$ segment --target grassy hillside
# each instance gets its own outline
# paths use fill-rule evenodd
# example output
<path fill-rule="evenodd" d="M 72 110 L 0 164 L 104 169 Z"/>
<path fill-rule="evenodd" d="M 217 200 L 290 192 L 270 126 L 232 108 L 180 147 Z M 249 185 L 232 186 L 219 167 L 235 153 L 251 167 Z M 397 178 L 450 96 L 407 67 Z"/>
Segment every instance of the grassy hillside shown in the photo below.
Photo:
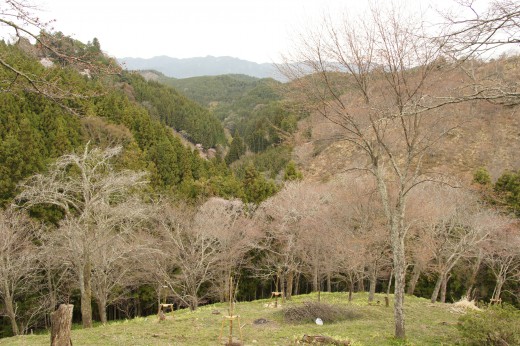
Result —
<path fill-rule="evenodd" d="M 344 293 L 321 293 L 322 302 L 348 307 L 358 316 L 350 320 L 334 323 L 325 323 L 322 327 L 312 323 L 291 324 L 284 321 L 282 308 L 265 307 L 272 300 L 261 300 L 250 302 L 241 302 L 236 305 L 236 313 L 240 314 L 244 345 L 286 345 L 293 344 L 304 335 L 324 335 L 343 340 L 351 340 L 355 346 L 368 345 L 401 345 L 393 339 L 393 308 L 382 305 L 367 305 L 367 294 L 363 293 L 354 294 L 353 302 L 348 304 L 348 295 Z M 217 304 L 202 307 L 193 313 L 186 309 L 175 312 L 174 318 L 168 316 L 165 321 L 159 322 L 156 316 L 151 316 L 115 322 L 89 329 L 75 329 L 72 333 L 73 345 L 217 345 L 222 322 L 222 316 L 226 313 L 227 305 Z M 460 314 L 453 312 L 451 304 L 431 304 L 425 299 L 409 296 L 406 301 L 408 339 L 405 345 L 451 345 L 456 343 L 459 337 L 455 325 Z M 1 339 L 0 345 L 48 345 L 49 334 L 31 335 Z M 286 307 L 300 305 L 305 301 L 316 301 L 317 294 L 294 296 Z M 267 319 L 268 323 L 256 324 L 252 323 L 259 318 Z M 383 295 L 377 295 L 376 299 L 383 301 Z M 214 309 L 220 311 L 220 315 L 213 314 Z M 225 336 L 228 332 L 228 324 L 224 331 Z"/>

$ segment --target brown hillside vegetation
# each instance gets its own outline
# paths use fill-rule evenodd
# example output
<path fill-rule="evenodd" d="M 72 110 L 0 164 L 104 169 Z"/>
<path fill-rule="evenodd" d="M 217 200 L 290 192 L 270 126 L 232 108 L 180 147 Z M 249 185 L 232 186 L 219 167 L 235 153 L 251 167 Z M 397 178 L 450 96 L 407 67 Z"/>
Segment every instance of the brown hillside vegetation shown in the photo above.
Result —
<path fill-rule="evenodd" d="M 494 179 L 506 170 L 515 170 L 520 168 L 519 154 L 520 150 L 520 120 L 518 106 L 498 104 L 489 100 L 474 100 L 444 106 L 436 111 L 439 116 L 424 116 L 425 122 L 441 119 L 442 124 L 432 123 L 432 127 L 438 126 L 438 131 L 450 129 L 446 136 L 434 146 L 424 158 L 424 169 L 452 175 L 468 183 L 474 171 L 479 167 L 487 167 Z M 294 154 L 305 171 L 306 177 L 316 179 L 326 179 L 350 169 L 364 166 L 362 153 L 349 142 L 342 140 L 342 129 L 318 113 L 314 113 L 300 123 L 300 130 L 297 135 Z M 474 85 L 470 77 L 461 70 L 448 69 L 436 71 L 437 75 L 428 90 L 431 94 L 441 96 L 448 91 L 466 91 Z M 486 63 L 480 63 L 476 71 L 481 77 L 496 79 L 500 78 L 507 82 L 518 78 L 520 71 L 520 57 L 502 58 Z M 360 103 L 355 92 L 346 91 L 341 98 L 348 103 Z M 362 117 L 365 111 L 360 106 L 358 115 Z M 380 88 L 382 83 L 375 82 L 374 88 Z M 445 97 L 455 97 L 451 93 Z"/>

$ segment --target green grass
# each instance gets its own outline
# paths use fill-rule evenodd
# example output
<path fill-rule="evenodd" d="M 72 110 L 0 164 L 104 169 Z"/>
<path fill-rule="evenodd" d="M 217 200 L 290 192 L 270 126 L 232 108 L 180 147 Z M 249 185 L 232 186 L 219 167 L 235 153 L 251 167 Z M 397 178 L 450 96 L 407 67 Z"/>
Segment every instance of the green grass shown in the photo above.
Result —
<path fill-rule="evenodd" d="M 304 334 L 313 335 L 324 335 L 343 340 L 352 340 L 353 346 L 370 345 L 454 345 L 459 338 L 456 328 L 458 315 L 449 311 L 449 304 L 430 304 L 427 299 L 406 296 L 406 325 L 407 339 L 405 343 L 393 339 L 393 307 L 384 307 L 384 296 L 380 295 L 375 298 L 381 301 L 381 305 L 367 305 L 367 293 L 359 293 L 355 295 L 350 307 L 360 315 L 356 319 L 319 326 L 313 323 L 291 324 L 283 322 L 283 315 L 280 308 L 276 309 L 264 306 L 272 300 L 237 303 L 235 311 L 240 315 L 244 345 L 294 345 Z M 84 345 L 217 345 L 222 323 L 222 317 L 227 311 L 227 304 L 215 304 L 201 307 L 195 312 L 184 310 L 176 311 L 174 318 L 168 317 L 166 321 L 159 322 L 156 316 L 141 317 L 132 320 L 118 321 L 89 329 L 73 329 L 72 334 L 73 346 Z M 47 334 L 0 339 L 0 345 L 48 345 L 50 336 Z M 349 305 L 346 293 L 321 293 L 322 303 Z M 287 305 L 299 304 L 307 300 L 317 300 L 317 294 L 295 296 Z M 268 319 L 268 323 L 254 326 L 253 321 L 260 318 Z M 221 315 L 213 315 L 212 310 L 220 310 Z M 227 336 L 229 324 L 227 324 L 223 334 Z"/>

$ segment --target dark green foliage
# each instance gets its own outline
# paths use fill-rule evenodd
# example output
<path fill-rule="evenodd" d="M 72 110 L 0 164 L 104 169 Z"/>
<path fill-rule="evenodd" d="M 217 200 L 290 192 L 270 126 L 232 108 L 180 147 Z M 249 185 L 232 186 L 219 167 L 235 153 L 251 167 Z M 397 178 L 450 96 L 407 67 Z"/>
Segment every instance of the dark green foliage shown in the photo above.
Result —
<path fill-rule="evenodd" d="M 488 171 L 485 167 L 479 167 L 474 173 L 473 178 L 473 182 L 484 186 L 490 186 L 492 181 L 491 182 L 491 177 Z"/>
<path fill-rule="evenodd" d="M 283 171 L 290 160 L 292 148 L 288 146 L 282 145 L 281 146 L 271 147 L 263 152 L 243 157 L 237 162 L 233 166 L 235 173 L 239 178 L 243 179 L 245 175 L 245 170 L 248 165 L 252 164 L 258 171 L 262 172 L 267 176 L 274 179 Z"/>
<path fill-rule="evenodd" d="M 124 79 L 133 89 L 133 94 L 138 102 L 145 106 L 152 115 L 167 125 L 178 131 L 183 131 L 187 139 L 195 143 L 201 143 L 205 148 L 213 147 L 218 144 L 225 144 L 226 142 L 223 128 L 219 121 L 212 116 L 207 110 L 190 100 L 173 89 L 157 82 L 151 81 L 147 81 L 142 77 L 135 73 L 124 73 Z"/>
<path fill-rule="evenodd" d="M 296 167 L 295 163 L 291 160 L 287 165 L 285 169 L 284 178 L 284 180 L 289 181 L 297 180 L 301 180 L 303 179 L 303 175 Z"/>
<path fill-rule="evenodd" d="M 18 193 L 17 186 L 20 181 L 35 173 L 44 171 L 46 166 L 55 158 L 81 148 L 89 141 L 94 146 L 104 147 L 118 145 L 124 146 L 124 153 L 115 164 L 120 168 L 150 171 L 151 187 L 161 193 L 179 194 L 185 197 L 196 198 L 203 194 L 242 197 L 241 186 L 223 162 L 207 161 L 201 158 L 198 153 L 182 145 L 181 141 L 171 130 L 149 114 L 163 108 L 151 107 L 150 111 L 134 101 L 134 91 L 125 83 L 120 83 L 119 77 L 101 80 L 85 78 L 73 69 L 56 66 L 47 70 L 46 74 L 66 85 L 71 85 L 80 93 L 100 95 L 96 97 L 73 99 L 65 101 L 79 113 L 86 116 L 79 118 L 48 98 L 33 92 L 29 93 L 18 89 L 0 93 L 1 114 L 0 119 L 0 205 L 5 205 Z M 40 63 L 12 46 L 0 44 L 0 50 L 16 68 L 40 73 L 43 68 Z M 170 89 L 160 85 L 152 86 L 137 76 L 137 84 L 142 83 L 146 92 L 157 91 L 162 95 L 176 94 Z M 35 209 L 34 214 L 52 222 L 60 218 L 51 211 Z M 194 104 L 181 97 L 179 103 L 189 111 Z M 223 130 L 216 119 L 207 122 L 216 127 L 223 137 Z M 10 72 L 0 68 L 0 80 L 6 80 Z M 205 137 L 211 138 L 210 132 L 201 127 Z M 197 121 L 193 117 L 190 121 L 197 128 Z M 168 103 L 165 109 L 177 106 Z M 195 114 L 203 108 L 197 106 Z M 125 75 L 126 79 L 135 77 Z M 202 110 L 208 117 L 209 112 Z M 5 86 L 0 84 L 4 91 Z"/>
<path fill-rule="evenodd" d="M 458 327 L 465 345 L 520 345 L 520 310 L 508 305 L 503 306 L 495 305 L 483 311 L 470 311 L 465 315 L 460 317 Z"/>
<path fill-rule="evenodd" d="M 160 76 L 159 81 L 165 84 L 173 87 L 177 89 L 189 98 L 208 108 L 214 104 L 228 104 L 232 102 L 248 91 L 254 88 L 260 79 L 244 75 L 221 75 L 219 76 L 205 76 L 179 79 Z"/>
<path fill-rule="evenodd" d="M 237 160 L 245 153 L 246 149 L 245 145 L 243 141 L 238 132 L 235 132 L 229 151 L 225 159 L 225 160 L 228 165 Z"/>
<path fill-rule="evenodd" d="M 495 192 L 498 194 L 500 199 L 504 201 L 508 208 L 510 208 L 516 215 L 520 217 L 520 170 L 516 172 L 505 172 L 496 182 L 494 188 Z"/>
<path fill-rule="evenodd" d="M 0 205 L 3 205 L 17 193 L 17 185 L 19 181 L 43 169 L 49 160 L 71 150 L 82 142 L 80 124 L 77 118 L 72 118 L 60 107 L 48 100 L 38 95 L 30 94 L 18 94 L 0 93 L 0 104 L 2 104 L 0 122 Z"/>
<path fill-rule="evenodd" d="M 244 198 L 246 202 L 250 203 L 259 204 L 266 199 L 273 195 L 277 192 L 277 186 L 273 181 L 266 179 L 263 175 L 258 172 L 252 164 L 249 164 L 245 170 L 245 174 L 243 182 L 244 192 Z"/>
<path fill-rule="evenodd" d="M 317 302 L 307 301 L 300 305 L 294 305 L 287 308 L 284 308 L 283 313 L 285 321 L 292 323 L 315 323 L 316 318 L 320 318 L 325 323 L 332 323 L 347 320 L 353 320 L 361 317 L 360 314 L 347 307 L 344 307 Z"/>

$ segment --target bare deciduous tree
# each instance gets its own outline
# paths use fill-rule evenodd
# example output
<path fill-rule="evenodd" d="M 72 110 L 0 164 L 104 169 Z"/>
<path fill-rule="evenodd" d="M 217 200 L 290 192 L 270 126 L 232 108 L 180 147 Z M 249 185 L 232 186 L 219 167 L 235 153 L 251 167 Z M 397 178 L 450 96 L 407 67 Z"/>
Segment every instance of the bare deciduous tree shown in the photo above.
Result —
<path fill-rule="evenodd" d="M 18 310 L 16 300 L 25 293 L 29 293 L 35 290 L 40 279 L 38 252 L 37 248 L 34 242 L 39 236 L 39 228 L 21 213 L 8 208 L 7 210 L 0 210 L 0 295 L 5 307 L 5 312 L 11 323 L 11 328 L 14 335 L 18 335 L 21 331 L 20 327 L 17 321 Z"/>
<path fill-rule="evenodd" d="M 139 221 L 145 216 L 142 205 L 132 196 L 132 191 L 146 184 L 144 172 L 122 171 L 114 171 L 111 160 L 122 151 L 120 147 L 101 150 L 96 148 L 90 149 L 88 143 L 82 154 L 70 154 L 60 157 L 50 168 L 48 174 L 38 174 L 30 178 L 22 184 L 23 191 L 16 199 L 27 207 L 40 204 L 58 206 L 66 213 L 52 244 L 56 250 L 56 256 L 60 256 L 70 265 L 76 276 L 81 294 L 81 306 L 83 327 L 92 327 L 92 306 L 91 308 L 93 257 L 102 244 L 108 249 L 112 237 L 115 232 Z"/>
<path fill-rule="evenodd" d="M 484 260 L 487 265 L 491 270 L 496 280 L 496 284 L 491 297 L 496 301 L 500 300 L 504 284 L 508 281 L 520 280 L 520 241 L 519 226 L 518 222 L 515 223 L 511 222 L 502 227 L 490 237 L 490 241 L 485 245 Z"/>
<path fill-rule="evenodd" d="M 248 251 L 255 247 L 259 235 L 249 214 L 246 209 L 245 205 L 239 200 L 227 200 L 220 198 L 209 198 L 199 209 L 195 217 L 194 226 L 198 231 L 214 237 L 219 240 L 219 249 L 218 264 L 215 269 L 214 291 L 221 301 L 227 301 L 229 298 L 229 278 L 233 277 L 237 278 L 240 272 L 248 260 L 247 255 Z"/>
<path fill-rule="evenodd" d="M 160 246 L 155 265 L 156 276 L 159 289 L 163 285 L 168 286 L 173 295 L 192 310 L 196 309 L 201 301 L 209 294 L 208 290 L 202 290 L 204 285 L 212 284 L 217 279 L 216 275 L 221 254 L 221 242 L 215 231 L 207 232 L 213 219 L 208 219 L 200 208 L 201 215 L 191 208 L 186 206 L 182 207 L 165 206 L 159 220 L 159 242 Z M 233 220 L 232 215 L 228 221 Z M 230 208 L 234 214 L 233 207 Z"/>
<path fill-rule="evenodd" d="M 302 38 L 301 46 L 282 68 L 287 76 L 317 105 L 316 111 L 343 130 L 341 139 L 350 143 L 365 159 L 356 168 L 369 172 L 375 180 L 391 239 L 395 276 L 394 314 L 395 318 L 395 337 L 405 338 L 404 313 L 404 297 L 406 262 L 405 241 L 408 229 L 405 219 L 408 194 L 417 184 L 432 178 L 423 174 L 422 157 L 449 130 L 442 121 L 442 115 L 436 112 L 442 101 L 428 93 L 442 80 L 443 70 L 433 63 L 439 58 L 440 48 L 437 42 L 425 36 L 422 22 L 405 14 L 397 8 L 383 9 L 372 9 L 367 17 L 356 20 L 349 19 L 336 26 L 331 20 L 325 22 L 321 31 Z"/>
<path fill-rule="evenodd" d="M 290 182 L 276 195 L 262 203 L 257 212 L 257 218 L 263 222 L 264 238 L 260 245 L 265 252 L 261 269 L 265 277 L 276 277 L 280 284 L 279 290 L 285 293 L 286 289 L 286 283 L 288 283 L 287 291 L 292 291 L 292 278 L 295 274 L 305 270 L 309 275 L 313 291 L 318 291 L 321 278 L 327 274 L 324 264 L 331 251 L 327 244 L 331 239 L 330 233 L 334 229 L 326 225 L 327 221 L 326 210 L 331 204 L 330 194 L 324 184 L 317 184 L 298 182 Z"/>

